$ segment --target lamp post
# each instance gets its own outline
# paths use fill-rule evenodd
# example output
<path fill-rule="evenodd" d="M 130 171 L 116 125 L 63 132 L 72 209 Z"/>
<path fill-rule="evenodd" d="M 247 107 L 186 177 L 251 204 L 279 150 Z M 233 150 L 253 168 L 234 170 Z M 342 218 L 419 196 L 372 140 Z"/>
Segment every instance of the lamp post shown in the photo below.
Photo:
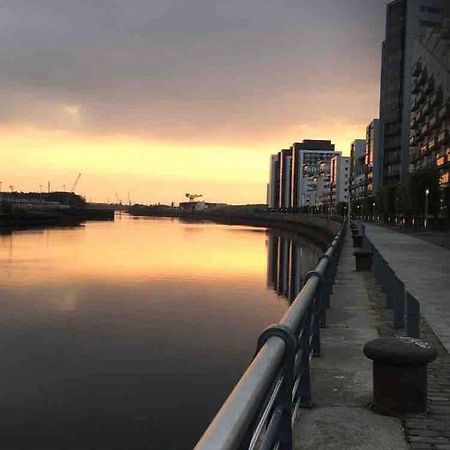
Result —
<path fill-rule="evenodd" d="M 376 203 L 374 202 L 372 203 L 373 211 L 373 222 L 375 222 L 375 207 Z"/>
<path fill-rule="evenodd" d="M 430 192 L 428 188 L 425 191 L 425 202 L 424 221 L 424 226 L 425 230 L 427 230 L 428 224 L 428 218 L 429 200 L 429 194 Z"/>

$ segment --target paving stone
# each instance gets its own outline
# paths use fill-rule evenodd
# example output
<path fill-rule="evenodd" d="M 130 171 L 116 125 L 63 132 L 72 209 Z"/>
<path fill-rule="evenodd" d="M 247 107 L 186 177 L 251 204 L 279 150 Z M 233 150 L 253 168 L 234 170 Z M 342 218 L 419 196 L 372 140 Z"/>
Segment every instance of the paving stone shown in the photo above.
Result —
<path fill-rule="evenodd" d="M 411 449 L 450 450 L 450 355 L 436 335 L 427 320 L 422 316 L 420 326 L 421 339 L 432 343 L 437 350 L 438 357 L 428 367 L 428 409 L 426 413 L 406 415 L 403 419 L 404 428 L 406 437 L 411 444 Z M 378 322 L 377 328 L 380 336 L 400 336 L 405 334 L 404 330 L 393 329 L 393 316 L 392 311 L 385 308 L 386 300 L 385 296 L 377 287 L 374 277 L 369 272 L 366 276 L 366 284 L 369 294 Z M 395 260 L 393 252 L 391 248 L 390 254 Z M 448 252 L 449 257 L 450 261 L 450 252 Z"/>

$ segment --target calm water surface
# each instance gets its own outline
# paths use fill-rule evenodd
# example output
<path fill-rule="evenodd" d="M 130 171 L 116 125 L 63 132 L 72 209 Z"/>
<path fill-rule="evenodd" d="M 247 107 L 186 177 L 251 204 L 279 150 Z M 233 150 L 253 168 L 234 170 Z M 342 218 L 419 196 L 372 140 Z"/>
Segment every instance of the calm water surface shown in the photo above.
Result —
<path fill-rule="evenodd" d="M 191 449 L 251 359 L 257 335 L 269 324 L 279 320 L 302 283 L 302 275 L 315 266 L 320 250 L 307 242 L 274 232 L 248 227 L 185 223 L 173 219 L 130 218 L 121 215 L 115 222 L 94 222 L 79 228 L 21 232 L 0 236 L 0 261 L 2 269 L 0 280 L 0 447 L 7 449 L 109 449 Z"/>

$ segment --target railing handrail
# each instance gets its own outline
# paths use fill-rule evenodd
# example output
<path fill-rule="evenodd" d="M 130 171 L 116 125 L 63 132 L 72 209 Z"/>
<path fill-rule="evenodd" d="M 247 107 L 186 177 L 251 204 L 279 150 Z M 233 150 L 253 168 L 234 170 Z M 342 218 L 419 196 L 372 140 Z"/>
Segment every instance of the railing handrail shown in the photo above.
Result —
<path fill-rule="evenodd" d="M 262 397 L 268 388 L 274 376 L 277 372 L 283 356 L 285 345 L 282 339 L 274 337 L 268 340 L 257 354 L 251 363 L 196 446 L 195 449 L 232 449 L 236 447 L 251 421 L 260 403 Z"/>
<path fill-rule="evenodd" d="M 261 345 L 254 358 L 197 444 L 194 450 L 236 450 L 250 427 L 257 417 L 264 399 L 280 372 L 280 367 L 286 367 L 291 383 L 287 392 L 291 397 L 288 409 L 284 404 L 284 410 L 289 409 L 289 425 L 292 419 L 292 390 L 296 391 L 303 373 L 296 374 L 295 359 L 307 359 L 309 381 L 309 358 L 312 351 L 311 341 L 315 338 L 320 340 L 320 336 L 313 336 L 313 326 L 318 331 L 319 325 L 313 322 L 319 317 L 314 318 L 311 312 L 312 306 L 320 292 L 324 300 L 329 294 L 329 285 L 334 277 L 342 239 L 346 226 L 345 221 L 325 253 L 320 259 L 314 271 L 310 273 L 303 287 L 278 324 L 267 330 L 265 341 Z M 301 324 L 308 316 L 311 320 L 308 330 L 304 329 L 300 331 Z M 304 355 L 305 349 L 296 352 L 301 342 L 308 342 L 308 353 Z M 280 423 L 279 408 L 274 408 L 277 412 L 276 423 Z M 297 381 L 293 390 L 293 382 L 296 377 Z M 293 348 L 288 348 L 287 342 L 291 343 Z M 273 431 L 273 425 L 266 428 Z M 311 335 L 304 335 L 307 330 Z M 284 340 L 290 337 L 290 341 Z"/>

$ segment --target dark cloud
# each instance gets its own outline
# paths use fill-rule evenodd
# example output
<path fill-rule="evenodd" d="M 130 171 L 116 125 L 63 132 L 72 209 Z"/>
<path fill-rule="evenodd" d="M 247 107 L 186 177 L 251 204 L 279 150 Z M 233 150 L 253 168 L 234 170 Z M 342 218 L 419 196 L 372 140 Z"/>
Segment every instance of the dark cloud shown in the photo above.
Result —
<path fill-rule="evenodd" d="M 3 105 L 0 117 L 1 122 L 30 122 L 53 127 L 78 127 L 106 133 L 110 130 L 151 135 L 168 139 L 193 140 L 221 140 L 228 143 L 236 139 L 251 140 L 282 127 L 338 115 L 351 120 L 376 113 L 380 50 L 386 0 L 49 0 L 0 0 L 0 90 Z M 80 108 L 76 123 L 64 106 Z"/>

